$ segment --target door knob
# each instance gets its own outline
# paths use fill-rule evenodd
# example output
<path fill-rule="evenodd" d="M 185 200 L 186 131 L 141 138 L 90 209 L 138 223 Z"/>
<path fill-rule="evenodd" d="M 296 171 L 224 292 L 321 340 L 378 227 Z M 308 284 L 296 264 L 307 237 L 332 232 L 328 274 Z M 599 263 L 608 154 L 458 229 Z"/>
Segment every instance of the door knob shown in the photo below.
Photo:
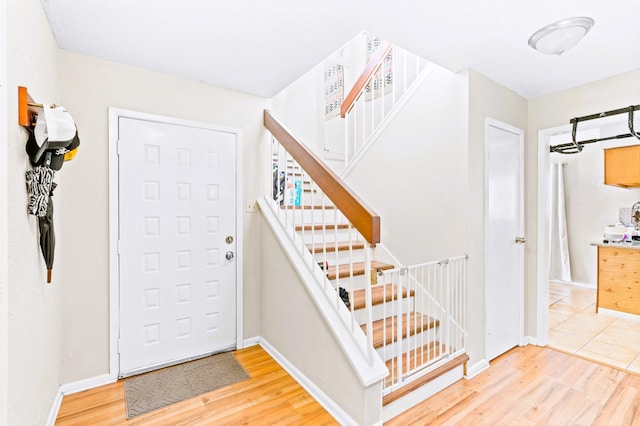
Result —
<path fill-rule="evenodd" d="M 232 260 L 234 257 L 234 253 L 232 251 L 228 251 L 225 256 L 227 260 Z"/>
<path fill-rule="evenodd" d="M 231 244 L 234 240 L 232 236 L 227 236 L 225 240 L 227 244 Z"/>
<path fill-rule="evenodd" d="M 517 237 L 519 236 L 515 237 L 515 242 L 519 244 L 525 244 L 526 242 L 526 238 L 524 237 Z"/>

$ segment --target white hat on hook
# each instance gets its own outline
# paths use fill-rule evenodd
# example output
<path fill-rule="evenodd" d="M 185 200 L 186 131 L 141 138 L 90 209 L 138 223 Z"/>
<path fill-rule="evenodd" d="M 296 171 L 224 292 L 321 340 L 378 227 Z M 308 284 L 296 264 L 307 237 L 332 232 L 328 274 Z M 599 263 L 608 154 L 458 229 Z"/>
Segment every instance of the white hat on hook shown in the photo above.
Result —
<path fill-rule="evenodd" d="M 76 127 L 70 113 L 64 107 L 54 105 L 50 106 L 46 105 L 43 108 L 43 112 L 38 115 L 34 131 L 37 144 L 41 147 L 46 145 L 45 149 L 60 148 L 66 147 L 73 139 L 76 133 Z"/>
<path fill-rule="evenodd" d="M 41 157 L 47 150 L 51 149 L 66 148 L 73 141 L 77 131 L 73 120 L 69 112 L 63 106 L 50 105 L 52 106 L 45 105 L 42 112 L 38 114 L 34 130 L 34 137 L 29 139 L 27 143 L 27 150 L 30 156 L 32 163 L 36 164 L 40 162 Z"/>

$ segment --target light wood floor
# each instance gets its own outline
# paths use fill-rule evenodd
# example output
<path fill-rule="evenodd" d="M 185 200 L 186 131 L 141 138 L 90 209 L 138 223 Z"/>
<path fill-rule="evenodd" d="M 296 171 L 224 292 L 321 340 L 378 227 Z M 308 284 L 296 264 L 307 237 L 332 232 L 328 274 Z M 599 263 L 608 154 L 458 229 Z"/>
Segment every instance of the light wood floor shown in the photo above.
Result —
<path fill-rule="evenodd" d="M 550 349 L 532 346 L 513 349 L 492 362 L 490 368 L 472 379 L 460 381 L 385 424 L 388 426 L 405 425 L 561 425 L 585 424 L 625 426 L 640 425 L 640 376 Z M 56 425 L 243 425 L 330 425 L 337 424 L 259 345 L 233 353 L 252 378 L 248 380 L 129 420 L 125 419 L 124 390 L 121 382 L 68 396 L 63 399 Z"/>
<path fill-rule="evenodd" d="M 64 397 L 56 422 L 56 425 L 164 425 L 286 425 L 302 424 L 317 425 L 336 425 L 335 420 L 290 376 L 258 345 L 243 350 L 235 351 L 234 355 L 249 375 L 250 379 L 134 418 L 126 421 L 123 380 L 113 384 Z"/>
<path fill-rule="evenodd" d="M 550 349 L 530 345 L 525 347 L 515 348 L 491 362 L 491 368 L 470 380 L 461 380 L 387 423 L 386 426 L 427 425 L 594 425 L 618 426 L 640 425 L 640 376 Z"/>
<path fill-rule="evenodd" d="M 640 373 L 640 322 L 595 313 L 596 290 L 571 285 L 551 282 L 549 286 L 549 346 L 573 354 L 627 370 L 636 373 Z"/>

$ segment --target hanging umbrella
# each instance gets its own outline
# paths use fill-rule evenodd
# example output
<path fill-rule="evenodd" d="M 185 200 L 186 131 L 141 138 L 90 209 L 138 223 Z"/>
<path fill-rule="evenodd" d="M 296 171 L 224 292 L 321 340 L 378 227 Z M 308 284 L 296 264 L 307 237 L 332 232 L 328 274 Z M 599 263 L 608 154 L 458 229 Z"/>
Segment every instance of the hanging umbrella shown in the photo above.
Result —
<path fill-rule="evenodd" d="M 40 248 L 48 270 L 47 279 L 47 283 L 51 283 L 51 275 L 54 257 L 55 235 L 53 225 L 53 208 L 52 195 L 56 185 L 53 181 L 55 172 L 49 167 L 50 159 L 50 154 L 46 153 L 48 157 L 44 164 L 26 172 L 26 183 L 29 196 L 28 207 L 28 213 L 38 216 L 38 224 L 40 235 Z"/>
<path fill-rule="evenodd" d="M 52 183 L 51 189 L 49 193 L 46 213 L 45 216 L 38 217 L 38 224 L 40 235 L 40 248 L 47 267 L 47 283 L 51 283 L 52 277 L 52 270 L 54 258 L 55 239 L 55 235 L 53 223 L 53 204 L 52 197 L 56 184 Z"/>

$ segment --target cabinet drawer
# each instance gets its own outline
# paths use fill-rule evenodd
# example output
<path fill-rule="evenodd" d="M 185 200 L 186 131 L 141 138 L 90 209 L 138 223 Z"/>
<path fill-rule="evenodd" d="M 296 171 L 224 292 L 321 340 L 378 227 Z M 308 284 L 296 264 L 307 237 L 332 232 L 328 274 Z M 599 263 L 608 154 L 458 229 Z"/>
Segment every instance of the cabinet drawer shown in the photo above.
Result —
<path fill-rule="evenodd" d="M 599 247 L 598 254 L 599 259 L 598 280 L 598 307 L 635 314 L 640 314 L 640 250 L 608 247 Z"/>

